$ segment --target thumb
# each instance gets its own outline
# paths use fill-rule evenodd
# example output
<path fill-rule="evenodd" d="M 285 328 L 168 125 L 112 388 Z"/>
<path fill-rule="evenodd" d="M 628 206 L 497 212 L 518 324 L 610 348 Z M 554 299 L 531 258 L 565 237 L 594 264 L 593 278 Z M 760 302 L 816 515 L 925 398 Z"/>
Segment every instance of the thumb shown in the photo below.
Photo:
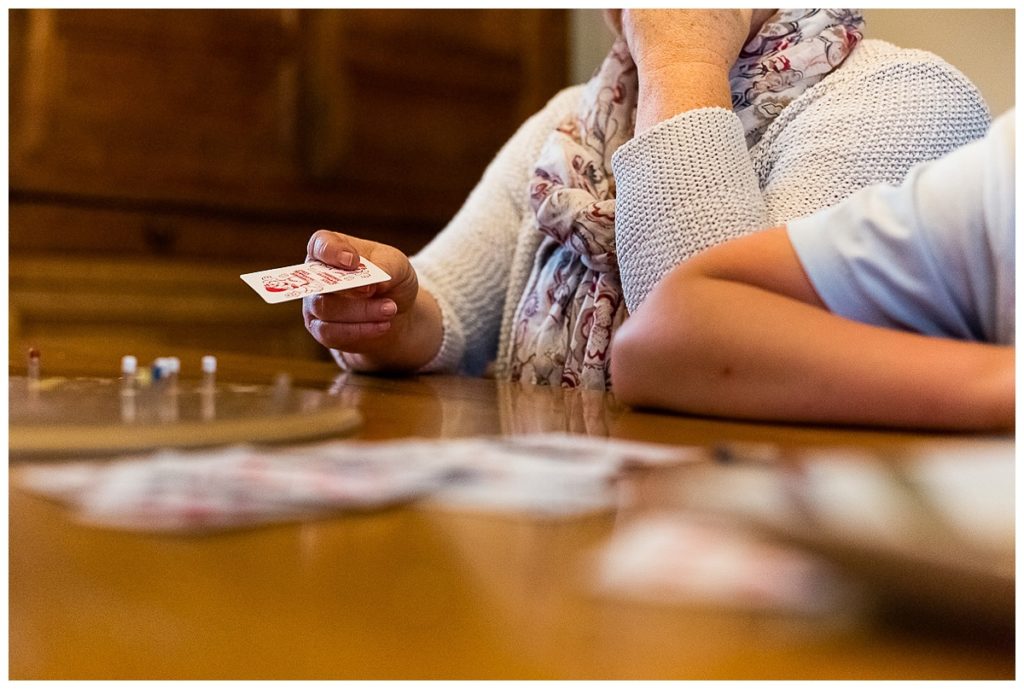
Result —
<path fill-rule="evenodd" d="M 359 262 L 359 254 L 351 238 L 343 234 L 322 229 L 313 233 L 307 244 L 307 259 L 313 259 L 329 265 L 347 270 L 357 269 Z"/>

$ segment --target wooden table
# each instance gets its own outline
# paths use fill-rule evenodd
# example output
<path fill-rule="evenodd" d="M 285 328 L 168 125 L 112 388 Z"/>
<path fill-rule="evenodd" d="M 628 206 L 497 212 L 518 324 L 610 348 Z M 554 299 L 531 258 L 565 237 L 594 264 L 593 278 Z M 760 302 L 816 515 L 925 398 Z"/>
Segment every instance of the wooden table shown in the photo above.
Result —
<path fill-rule="evenodd" d="M 831 620 L 636 604 L 595 595 L 587 585 L 592 552 L 609 538 L 621 513 L 555 521 L 405 508 L 201 537 L 140 535 L 78 526 L 63 508 L 12 488 L 10 492 L 9 670 L 11 679 L 198 679 L 547 678 L 551 679 L 706 678 L 1013 678 L 1013 644 L 866 620 L 844 625 Z M 682 444 L 733 440 L 770 441 L 785 447 L 836 446 L 895 451 L 965 440 L 948 436 L 745 424 L 629 411 L 606 395 L 497 384 L 488 380 L 436 377 L 403 380 L 355 376 L 341 391 L 365 416 L 359 438 L 448 437 L 558 430 Z M 223 374 L 250 380 L 269 379 L 276 367 L 290 371 L 297 382 L 327 387 L 337 373 L 333 365 L 222 357 Z M 100 366 L 70 356 L 80 370 L 95 374 Z M 977 438 L 976 443 L 1012 443 L 1012 438 Z"/>

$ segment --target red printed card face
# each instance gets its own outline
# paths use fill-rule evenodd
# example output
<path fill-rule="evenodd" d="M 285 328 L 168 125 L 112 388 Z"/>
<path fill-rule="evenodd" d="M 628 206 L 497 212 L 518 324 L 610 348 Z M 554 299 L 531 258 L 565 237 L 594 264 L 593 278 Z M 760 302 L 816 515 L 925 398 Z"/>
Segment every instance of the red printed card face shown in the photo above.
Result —
<path fill-rule="evenodd" d="M 359 267 L 354 270 L 344 270 L 313 261 L 296 265 L 243 274 L 239 277 L 269 303 L 278 303 L 301 298 L 309 295 L 339 291 L 386 281 L 392 277 L 366 258 L 361 258 Z"/>

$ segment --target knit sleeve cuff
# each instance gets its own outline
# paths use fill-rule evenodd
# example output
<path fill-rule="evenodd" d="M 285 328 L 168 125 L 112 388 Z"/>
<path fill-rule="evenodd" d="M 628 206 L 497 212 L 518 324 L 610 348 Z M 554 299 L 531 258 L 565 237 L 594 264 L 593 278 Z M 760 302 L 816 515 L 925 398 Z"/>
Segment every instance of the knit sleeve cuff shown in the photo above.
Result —
<path fill-rule="evenodd" d="M 742 125 L 734 113 L 724 108 L 705 108 L 685 112 L 664 121 L 635 137 L 617 150 L 612 161 L 617 187 L 616 210 L 616 235 L 617 253 L 627 307 L 631 313 L 641 304 L 660 278 L 681 262 L 705 249 L 760 226 L 764 216 L 764 202 L 748 151 Z"/>
<path fill-rule="evenodd" d="M 417 270 L 417 277 L 420 288 L 429 291 L 438 304 L 442 315 L 442 343 L 436 355 L 426 364 L 415 372 L 419 373 L 440 372 L 454 372 L 458 370 L 465 350 L 465 335 L 459 324 L 453 316 L 453 310 L 443 295 L 443 291 L 437 288 L 424 270 L 419 270 L 413 258 L 413 263 Z"/>
<path fill-rule="evenodd" d="M 421 288 L 426 288 L 433 295 L 441 310 L 443 335 L 441 346 L 435 356 L 426 364 L 415 371 L 415 374 L 437 372 L 449 372 L 457 370 L 465 347 L 465 338 L 460 328 L 458 328 L 451 316 L 451 309 L 441 296 L 439 290 L 431 288 L 431 280 L 418 270 L 417 277 Z M 329 349 L 330 353 L 342 370 L 356 372 L 377 370 L 361 365 L 358 356 L 335 349 Z"/>

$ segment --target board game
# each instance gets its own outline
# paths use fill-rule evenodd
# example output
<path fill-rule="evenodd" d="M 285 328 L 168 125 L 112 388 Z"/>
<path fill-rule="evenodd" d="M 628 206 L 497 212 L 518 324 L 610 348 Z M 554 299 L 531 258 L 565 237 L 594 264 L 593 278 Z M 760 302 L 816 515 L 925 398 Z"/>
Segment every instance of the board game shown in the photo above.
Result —
<path fill-rule="evenodd" d="M 350 434 L 362 423 L 358 412 L 327 392 L 292 386 L 286 378 L 269 385 L 244 385 L 206 380 L 162 380 L 144 384 L 122 378 L 10 376 L 9 383 L 9 449 L 11 457 L 125 453 L 164 447 L 186 448 L 235 443 L 292 442 Z"/>

